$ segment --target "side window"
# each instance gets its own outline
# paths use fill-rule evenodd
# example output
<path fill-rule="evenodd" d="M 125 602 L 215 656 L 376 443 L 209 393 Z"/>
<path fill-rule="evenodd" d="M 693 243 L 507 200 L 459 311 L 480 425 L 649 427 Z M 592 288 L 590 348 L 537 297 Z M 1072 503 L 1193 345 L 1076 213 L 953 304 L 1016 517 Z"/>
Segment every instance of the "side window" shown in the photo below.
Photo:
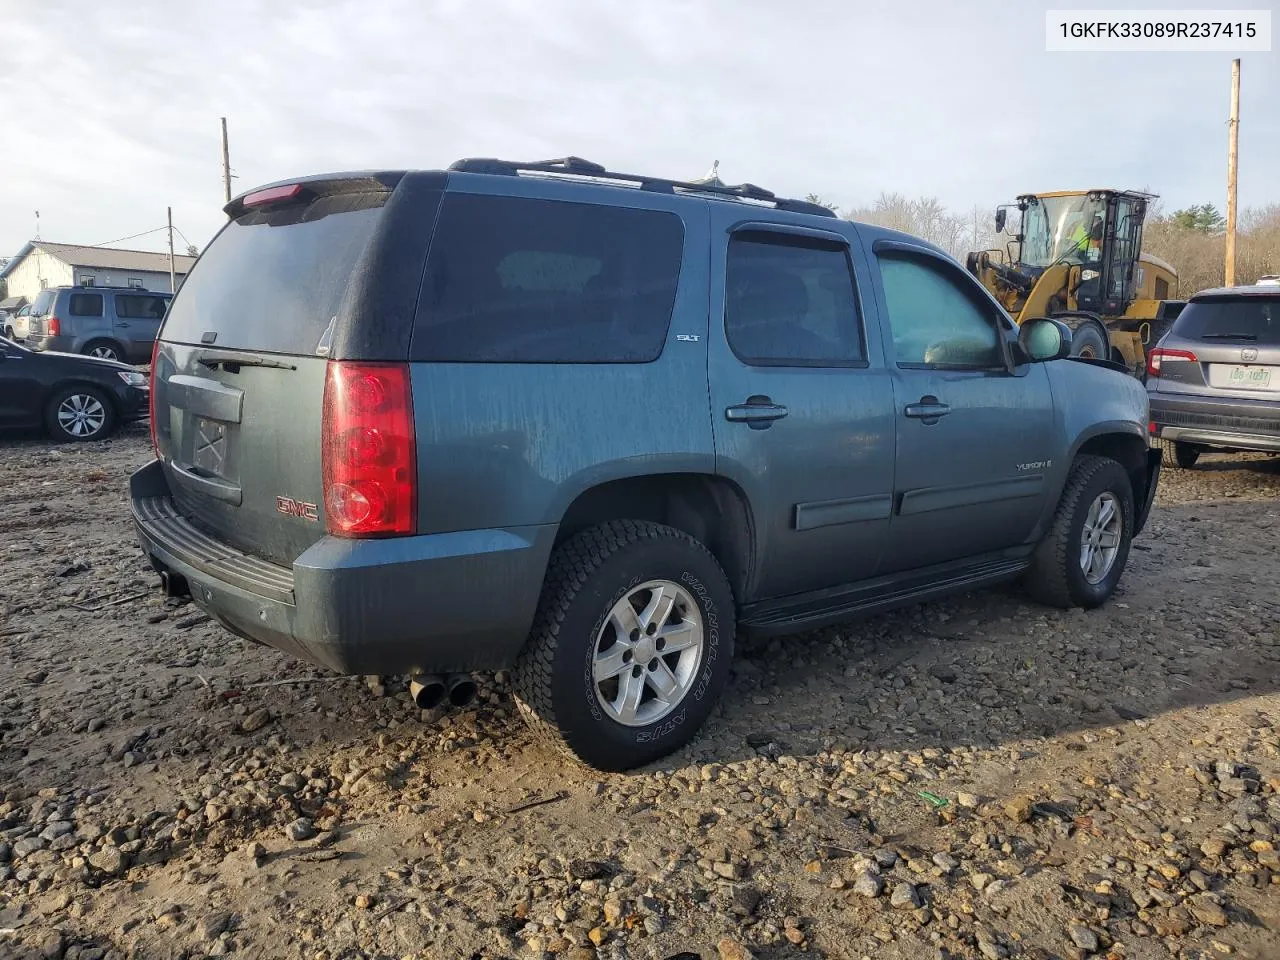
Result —
<path fill-rule="evenodd" d="M 751 365 L 837 366 L 859 364 L 866 360 L 855 297 L 853 273 L 845 244 L 765 230 L 736 232 L 729 241 L 726 272 L 725 329 L 729 345 L 740 359 Z"/>
<path fill-rule="evenodd" d="M 907 254 L 881 254 L 879 263 L 897 364 L 901 366 L 982 369 L 1002 367 L 1004 363 L 997 326 L 990 305 L 981 302 L 976 292 L 962 286 L 963 277 L 953 277 L 943 264 L 932 262 L 932 258 Z"/>
<path fill-rule="evenodd" d="M 662 353 L 671 319 L 683 257 L 684 227 L 678 215 L 661 211 L 511 197 L 446 194 L 429 256 L 414 329 L 410 356 L 419 361 L 538 363 L 636 363 L 653 361 Z"/>
<path fill-rule="evenodd" d="M 116 314 L 120 319 L 141 319 L 158 320 L 163 319 L 166 302 L 165 298 L 157 296 L 135 295 L 122 295 L 115 296 Z"/>
<path fill-rule="evenodd" d="M 69 311 L 71 316 L 86 317 L 103 317 L 103 294 L 73 293 L 70 297 Z"/>

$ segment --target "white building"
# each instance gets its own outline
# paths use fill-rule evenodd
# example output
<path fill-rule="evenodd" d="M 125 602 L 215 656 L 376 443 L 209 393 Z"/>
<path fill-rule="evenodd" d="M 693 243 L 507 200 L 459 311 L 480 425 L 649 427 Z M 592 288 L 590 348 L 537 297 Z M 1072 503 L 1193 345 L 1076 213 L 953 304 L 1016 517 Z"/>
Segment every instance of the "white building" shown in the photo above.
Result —
<path fill-rule="evenodd" d="M 7 282 L 7 298 L 22 297 L 31 303 L 45 287 L 70 286 L 128 286 L 157 291 L 170 291 L 169 255 L 164 253 L 81 246 L 31 240 L 0 272 L 0 278 Z M 186 256 L 174 256 L 176 280 L 179 285 L 196 258 Z"/>

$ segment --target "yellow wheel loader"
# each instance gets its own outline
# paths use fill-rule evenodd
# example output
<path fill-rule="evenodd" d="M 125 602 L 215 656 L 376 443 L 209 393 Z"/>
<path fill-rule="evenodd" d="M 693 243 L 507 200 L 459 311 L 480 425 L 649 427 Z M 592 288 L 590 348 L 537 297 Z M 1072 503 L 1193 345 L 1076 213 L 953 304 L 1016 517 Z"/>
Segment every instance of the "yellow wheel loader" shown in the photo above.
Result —
<path fill-rule="evenodd" d="M 966 265 L 1018 322 L 1035 317 L 1059 318 L 1073 328 L 1072 355 L 1110 360 L 1125 366 L 1136 376 L 1145 379 L 1145 351 L 1163 335 L 1184 304 L 1177 298 L 1177 273 L 1171 265 L 1141 250 L 1144 218 L 1153 195 L 1132 191 L 1098 189 L 1020 195 L 1015 203 L 996 208 L 996 232 L 1004 233 L 1009 209 L 1016 206 L 1021 215 L 1019 228 L 1003 250 L 993 249 L 969 253 Z"/>

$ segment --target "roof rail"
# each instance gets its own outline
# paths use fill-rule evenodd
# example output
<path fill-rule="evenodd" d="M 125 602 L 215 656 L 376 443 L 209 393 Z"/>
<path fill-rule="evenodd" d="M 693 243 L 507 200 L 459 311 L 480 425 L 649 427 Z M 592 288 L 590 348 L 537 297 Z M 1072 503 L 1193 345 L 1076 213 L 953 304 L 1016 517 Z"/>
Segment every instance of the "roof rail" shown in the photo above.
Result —
<path fill-rule="evenodd" d="M 742 200 L 770 203 L 778 210 L 830 217 L 837 216 L 830 208 L 808 201 L 777 197 L 773 192 L 749 183 L 732 186 L 704 184 L 609 171 L 602 165 L 577 157 L 570 156 L 552 160 L 528 162 L 507 161 L 494 158 L 466 158 L 458 160 L 449 167 L 450 171 L 496 175 L 516 176 L 522 173 L 546 173 L 564 176 L 577 176 L 599 180 L 610 180 L 633 184 L 642 190 L 667 193 L 684 193 L 719 196 Z"/>

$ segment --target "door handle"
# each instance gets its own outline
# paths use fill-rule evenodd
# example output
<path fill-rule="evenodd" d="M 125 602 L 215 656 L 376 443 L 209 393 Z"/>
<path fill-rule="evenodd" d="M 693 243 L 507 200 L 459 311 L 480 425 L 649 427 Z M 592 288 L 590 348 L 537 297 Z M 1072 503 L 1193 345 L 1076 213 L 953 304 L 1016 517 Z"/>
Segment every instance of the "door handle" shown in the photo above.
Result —
<path fill-rule="evenodd" d="M 769 397 L 761 395 L 753 395 L 745 403 L 728 407 L 725 411 L 725 418 L 732 422 L 746 422 L 752 429 L 766 429 L 772 422 L 788 416 L 789 411 L 786 406 L 774 403 Z"/>
<path fill-rule="evenodd" d="M 927 394 L 916 403 L 907 405 L 904 409 L 905 417 L 922 420 L 926 424 L 936 423 L 941 417 L 947 415 L 951 409 L 949 405 L 939 401 L 937 397 Z"/>
<path fill-rule="evenodd" d="M 129 326 L 128 322 L 116 320 L 116 326 L 123 327 L 127 327 Z"/>

